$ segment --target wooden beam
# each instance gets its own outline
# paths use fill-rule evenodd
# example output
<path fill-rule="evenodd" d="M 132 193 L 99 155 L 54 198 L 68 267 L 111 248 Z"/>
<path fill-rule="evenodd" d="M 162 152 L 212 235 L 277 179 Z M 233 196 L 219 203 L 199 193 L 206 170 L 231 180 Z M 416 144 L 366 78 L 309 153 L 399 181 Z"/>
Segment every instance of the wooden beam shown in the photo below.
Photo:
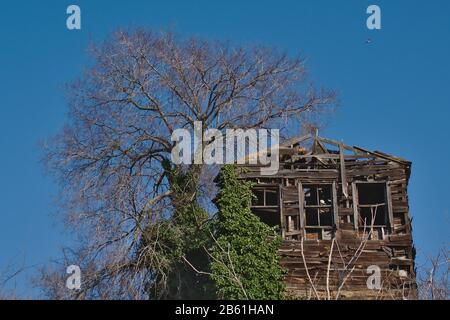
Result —
<path fill-rule="evenodd" d="M 380 151 L 376 150 L 375 149 L 374 153 L 379 154 L 399 160 L 404 162 L 407 163 L 411 164 L 411 162 L 407 160 L 396 156 L 390 155 Z"/>
<path fill-rule="evenodd" d="M 389 224 L 391 231 L 392 232 L 394 228 L 393 213 L 392 198 L 391 188 L 389 182 L 387 182 L 386 185 L 386 197 L 385 202 L 387 202 L 387 207 L 389 222 Z"/>
<path fill-rule="evenodd" d="M 305 221 L 304 202 L 304 196 L 303 187 L 301 181 L 298 180 L 298 184 L 297 182 L 298 188 L 299 207 L 300 221 L 300 229 L 302 232 L 302 236 L 304 236 L 303 230 L 304 230 L 305 225 Z"/>
<path fill-rule="evenodd" d="M 312 136 L 311 134 L 306 134 L 308 135 L 299 136 L 292 138 L 289 139 L 280 144 L 281 147 L 285 147 L 294 146 L 299 144 L 313 137 Z"/>
<path fill-rule="evenodd" d="M 334 223 L 336 230 L 339 226 L 338 212 L 339 210 L 337 198 L 337 185 L 335 181 L 333 181 L 332 186 L 333 207 Z"/>
<path fill-rule="evenodd" d="M 358 210 L 358 194 L 357 187 L 355 182 L 352 183 L 352 188 L 353 206 L 354 224 L 354 229 L 357 230 L 358 228 L 359 217 Z"/>
<path fill-rule="evenodd" d="M 317 137 L 314 140 L 313 150 L 313 154 L 318 152 L 317 151 L 316 148 L 318 147 L 322 150 L 321 154 L 329 154 L 328 150 L 320 141 Z"/>
<path fill-rule="evenodd" d="M 339 147 L 340 144 L 342 144 L 344 149 L 354 152 L 356 154 L 360 154 L 360 151 L 359 151 L 353 147 L 352 147 L 341 142 L 336 141 L 336 140 L 320 137 L 318 137 L 318 139 L 325 143 L 331 144 L 337 146 L 335 147 Z"/>
<path fill-rule="evenodd" d="M 344 148 L 343 143 L 340 143 L 339 146 L 340 167 L 340 174 L 342 187 L 342 191 L 345 198 L 349 197 L 348 196 L 348 186 L 346 172 L 345 163 L 344 152 Z"/>
<path fill-rule="evenodd" d="M 283 241 L 285 238 L 286 227 L 285 224 L 285 220 L 283 216 L 283 205 L 282 186 L 282 181 L 279 185 L 279 208 L 280 218 L 280 222 L 282 237 Z"/>
<path fill-rule="evenodd" d="M 403 165 L 407 165 L 407 166 L 411 165 L 411 162 L 405 161 L 383 153 L 382 155 L 382 153 L 370 151 L 356 146 L 354 146 L 355 149 L 371 154 L 383 159 L 392 161 Z"/>

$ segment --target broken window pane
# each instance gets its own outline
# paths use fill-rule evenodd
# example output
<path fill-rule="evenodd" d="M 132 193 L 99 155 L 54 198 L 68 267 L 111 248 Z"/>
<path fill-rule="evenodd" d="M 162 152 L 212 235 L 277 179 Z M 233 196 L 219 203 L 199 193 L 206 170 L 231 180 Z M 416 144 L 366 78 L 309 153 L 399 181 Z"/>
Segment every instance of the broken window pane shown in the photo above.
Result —
<path fill-rule="evenodd" d="M 306 226 L 319 226 L 319 222 L 318 218 L 317 209 L 313 208 L 306 208 L 305 215 L 306 213 Z"/>
<path fill-rule="evenodd" d="M 329 205 L 333 204 L 332 203 L 332 196 L 331 185 L 318 185 L 314 186 L 305 186 L 304 189 L 305 202 L 306 206 Z"/>
<path fill-rule="evenodd" d="M 362 228 L 364 225 L 369 226 L 373 225 L 376 226 L 386 226 L 388 223 L 387 214 L 386 191 L 386 185 L 383 183 L 357 183 L 358 191 L 358 207 Z"/>
<path fill-rule="evenodd" d="M 333 200 L 332 185 L 304 185 L 303 189 L 304 195 L 304 199 L 305 223 L 306 227 L 333 227 Z"/>
<path fill-rule="evenodd" d="M 252 201 L 252 205 L 257 206 L 264 206 L 264 190 L 262 189 L 254 189 L 253 192 L 255 196 Z"/>
<path fill-rule="evenodd" d="M 317 192 L 316 188 L 305 187 L 304 189 L 304 193 L 305 203 L 307 206 L 313 205 L 317 205 Z"/>
<path fill-rule="evenodd" d="M 278 189 L 271 189 L 255 188 L 254 190 L 253 188 L 253 193 L 256 197 L 252 202 L 253 207 L 254 206 L 277 206 L 278 204 Z"/>
<path fill-rule="evenodd" d="M 360 216 L 363 223 L 367 226 L 368 226 L 372 225 L 372 218 L 375 218 L 373 225 L 378 226 L 383 226 L 387 224 L 387 221 L 385 211 L 385 206 L 381 206 L 377 208 L 373 207 L 374 208 L 362 207 L 360 209 Z"/>
<path fill-rule="evenodd" d="M 268 190 L 265 190 L 266 194 L 266 206 L 274 206 L 278 205 L 278 194 L 277 190 L 270 189 L 266 189 Z"/>
<path fill-rule="evenodd" d="M 275 210 L 273 211 L 267 209 L 261 208 L 253 208 L 252 211 L 255 215 L 259 217 L 261 221 L 270 226 L 280 226 L 280 215 Z"/>
<path fill-rule="evenodd" d="M 318 189 L 318 197 L 319 197 L 318 201 L 320 205 L 331 205 L 332 203 L 332 197 L 331 186 L 320 186 Z"/>
<path fill-rule="evenodd" d="M 319 215 L 320 225 L 323 226 L 332 226 L 333 222 L 332 213 L 331 209 L 319 209 Z"/>
<path fill-rule="evenodd" d="M 358 183 L 358 196 L 359 204 L 362 205 L 368 204 L 372 205 L 379 204 L 385 204 L 385 197 L 386 187 L 384 183 Z"/>

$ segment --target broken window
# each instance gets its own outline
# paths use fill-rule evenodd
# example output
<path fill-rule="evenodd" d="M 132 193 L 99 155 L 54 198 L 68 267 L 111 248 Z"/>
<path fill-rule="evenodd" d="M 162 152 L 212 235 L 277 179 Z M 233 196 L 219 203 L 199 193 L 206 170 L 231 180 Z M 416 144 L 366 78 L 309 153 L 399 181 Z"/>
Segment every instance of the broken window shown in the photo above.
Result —
<path fill-rule="evenodd" d="M 333 218 L 334 214 L 332 185 L 328 184 L 321 185 L 303 185 L 304 206 L 305 226 L 305 234 L 307 239 L 330 239 L 333 226 Z"/>
<path fill-rule="evenodd" d="M 331 227 L 333 223 L 332 215 L 333 203 L 332 198 L 331 185 L 307 185 L 303 187 L 304 193 L 304 198 L 305 202 L 304 204 L 306 220 L 306 226 L 327 226 Z"/>
<path fill-rule="evenodd" d="M 253 193 L 255 196 L 252 202 L 252 212 L 260 218 L 262 222 L 263 222 L 270 226 L 278 226 L 280 225 L 279 200 L 279 193 L 278 188 L 264 187 L 266 188 L 254 188 Z"/>
<path fill-rule="evenodd" d="M 255 197 L 252 200 L 252 206 L 264 206 L 265 200 L 265 196 L 264 189 L 255 189 L 254 188 L 253 193 Z"/>
<path fill-rule="evenodd" d="M 272 206 L 278 206 L 278 189 L 270 188 L 254 188 L 253 192 L 255 196 L 252 202 L 252 206 L 265 206 L 263 207 Z"/>
<path fill-rule="evenodd" d="M 365 226 L 387 226 L 388 224 L 387 202 L 386 197 L 386 183 L 357 183 L 358 195 L 358 208 L 360 224 L 361 227 Z"/>

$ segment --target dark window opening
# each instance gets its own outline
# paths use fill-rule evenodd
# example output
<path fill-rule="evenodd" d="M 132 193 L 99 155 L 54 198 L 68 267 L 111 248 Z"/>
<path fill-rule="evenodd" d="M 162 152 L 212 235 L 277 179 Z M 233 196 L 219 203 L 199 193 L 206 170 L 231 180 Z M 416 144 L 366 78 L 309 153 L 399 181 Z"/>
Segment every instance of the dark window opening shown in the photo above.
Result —
<path fill-rule="evenodd" d="M 253 192 L 255 197 L 252 200 L 252 205 L 255 206 L 264 206 L 264 190 L 262 189 L 254 189 Z"/>
<path fill-rule="evenodd" d="M 388 223 L 387 204 L 386 195 L 386 185 L 383 183 L 357 183 L 358 193 L 358 210 L 360 219 L 361 227 L 365 226 L 370 227 L 371 225 L 376 226 L 386 226 Z"/>
<path fill-rule="evenodd" d="M 332 226 L 333 224 L 332 212 L 331 209 L 325 209 L 319 211 L 319 215 L 320 225 L 325 226 Z"/>
<path fill-rule="evenodd" d="M 309 226 L 319 226 L 319 221 L 318 217 L 317 210 L 313 208 L 305 208 L 306 218 L 306 225 Z"/>
<path fill-rule="evenodd" d="M 332 203 L 332 198 L 331 185 L 322 185 L 318 186 L 304 186 L 305 204 L 307 206 L 314 206 L 321 205 L 319 206 L 331 205 Z"/>
<path fill-rule="evenodd" d="M 253 193 L 255 196 L 252 201 L 252 206 L 259 206 L 263 207 L 278 206 L 278 199 L 279 195 L 278 193 L 278 189 L 254 188 L 256 189 L 253 189 Z"/>
<path fill-rule="evenodd" d="M 260 218 L 260 220 L 270 226 L 280 226 L 281 223 L 280 218 L 280 214 L 278 205 L 279 203 L 279 193 L 278 188 L 271 188 L 267 187 L 265 188 L 259 187 L 253 189 L 253 193 L 255 196 L 252 202 L 252 212 Z"/>
<path fill-rule="evenodd" d="M 278 194 L 277 190 L 272 190 L 268 189 L 270 190 L 265 190 L 266 206 L 277 206 L 278 204 Z"/>
<path fill-rule="evenodd" d="M 332 185 L 306 185 L 303 187 L 304 197 L 305 225 L 305 227 L 333 227 L 333 205 Z"/>
<path fill-rule="evenodd" d="M 262 222 L 270 226 L 280 226 L 280 217 L 279 212 L 275 211 L 276 210 L 273 211 L 261 208 L 253 208 L 252 211 L 255 215 L 259 217 Z"/>

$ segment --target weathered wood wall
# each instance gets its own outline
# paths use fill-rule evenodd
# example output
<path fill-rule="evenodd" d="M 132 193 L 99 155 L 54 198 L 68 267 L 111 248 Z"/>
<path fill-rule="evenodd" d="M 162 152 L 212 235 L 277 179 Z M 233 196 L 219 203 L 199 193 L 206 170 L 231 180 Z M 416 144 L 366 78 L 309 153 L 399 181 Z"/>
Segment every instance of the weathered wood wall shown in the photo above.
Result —
<path fill-rule="evenodd" d="M 302 155 L 303 150 L 292 148 L 300 152 L 285 152 L 281 156 L 280 170 L 275 175 L 268 177 L 260 176 L 259 166 L 247 166 L 239 172 L 242 178 L 254 181 L 260 188 L 279 186 L 279 204 L 277 210 L 268 207 L 267 212 L 279 215 L 284 242 L 279 251 L 281 258 L 281 264 L 287 271 L 285 279 L 288 292 L 297 297 L 315 297 L 313 286 L 321 297 L 335 298 L 339 294 L 339 298 L 364 299 L 380 299 L 414 298 L 416 294 L 414 261 L 415 251 L 413 246 L 411 222 L 408 212 L 408 198 L 407 189 L 410 172 L 410 163 L 403 160 L 393 159 L 383 154 L 362 153 L 354 155 L 344 155 L 343 150 L 338 154 L 324 153 L 318 156 Z M 329 238 L 305 231 L 302 193 L 301 186 L 306 184 L 331 184 L 333 188 L 334 224 Z M 367 241 L 369 226 L 364 227 L 358 219 L 358 213 L 355 209 L 355 182 L 386 182 L 387 197 L 389 208 L 389 224 L 383 232 L 375 229 Z M 381 289 L 370 289 L 367 285 L 369 267 L 374 265 L 380 267 L 382 284 Z M 258 207 L 255 213 L 260 214 L 265 209 Z M 331 246 L 334 250 L 330 256 Z"/>

